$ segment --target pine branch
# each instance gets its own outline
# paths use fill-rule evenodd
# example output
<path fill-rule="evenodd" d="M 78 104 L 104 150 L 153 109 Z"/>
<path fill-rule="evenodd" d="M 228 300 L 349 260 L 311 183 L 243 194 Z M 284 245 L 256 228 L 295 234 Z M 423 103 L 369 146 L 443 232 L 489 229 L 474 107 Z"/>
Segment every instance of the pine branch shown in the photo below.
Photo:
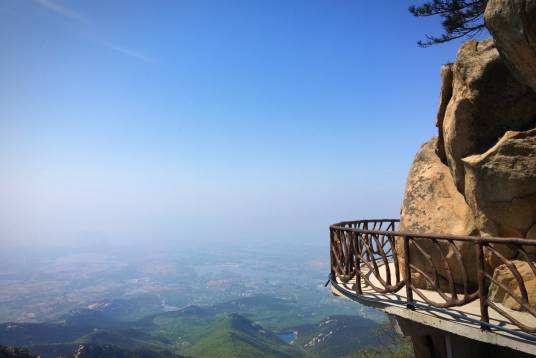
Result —
<path fill-rule="evenodd" d="M 420 6 L 410 6 L 408 11 L 416 17 L 423 17 L 438 16 L 442 18 L 441 24 L 445 33 L 439 36 L 425 35 L 426 41 L 418 41 L 419 47 L 428 47 L 435 44 L 443 43 L 464 37 L 472 38 L 482 31 L 485 27 L 483 20 L 483 16 L 487 0 L 462 1 L 463 0 L 435 0 L 425 3 Z"/>

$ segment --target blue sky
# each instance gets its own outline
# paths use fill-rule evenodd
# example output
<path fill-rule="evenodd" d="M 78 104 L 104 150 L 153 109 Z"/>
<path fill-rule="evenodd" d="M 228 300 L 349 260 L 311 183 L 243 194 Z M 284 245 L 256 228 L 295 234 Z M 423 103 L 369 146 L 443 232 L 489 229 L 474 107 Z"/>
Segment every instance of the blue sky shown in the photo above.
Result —
<path fill-rule="evenodd" d="M 440 64 L 453 60 L 459 42 L 422 50 L 415 44 L 426 33 L 440 33 L 439 19 L 415 19 L 406 11 L 412 1 L 274 1 L 131 1 L 3 0 L 0 4 L 0 166 L 0 235 L 4 244 L 71 244 L 84 242 L 200 244 L 211 240 L 242 242 L 246 240 L 316 242 L 326 241 L 328 224 L 344 219 L 398 216 L 407 172 L 418 146 L 435 134 L 435 116 L 438 98 Z"/>

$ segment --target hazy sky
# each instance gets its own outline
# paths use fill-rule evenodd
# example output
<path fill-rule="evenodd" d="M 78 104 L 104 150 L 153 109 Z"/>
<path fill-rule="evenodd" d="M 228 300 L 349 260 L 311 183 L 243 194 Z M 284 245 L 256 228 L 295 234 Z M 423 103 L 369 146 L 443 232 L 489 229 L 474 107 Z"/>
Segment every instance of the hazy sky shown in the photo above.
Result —
<path fill-rule="evenodd" d="M 133 243 L 205 243 L 211 240 L 245 240 L 321 242 L 327 240 L 328 224 L 344 219 L 398 216 L 407 170 L 419 145 L 435 133 L 435 116 L 438 98 L 440 65 L 453 59 L 459 42 L 423 50 L 415 44 L 426 33 L 439 33 L 438 19 L 415 19 L 406 11 L 412 1 L 366 1 L 356 0 L 132 1 L 0 0 L 0 239 L 3 245 L 20 244 Z"/>

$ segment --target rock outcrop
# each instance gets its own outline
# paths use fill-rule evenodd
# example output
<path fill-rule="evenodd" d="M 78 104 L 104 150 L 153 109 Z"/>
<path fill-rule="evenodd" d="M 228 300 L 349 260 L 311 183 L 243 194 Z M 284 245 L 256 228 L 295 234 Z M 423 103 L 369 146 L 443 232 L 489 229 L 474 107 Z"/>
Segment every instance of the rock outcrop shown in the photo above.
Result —
<path fill-rule="evenodd" d="M 400 230 L 418 233 L 434 233 L 526 238 L 536 238 L 536 41 L 536 0 L 490 0 L 486 12 L 486 22 L 495 39 L 481 41 L 469 40 L 461 46 L 454 63 L 445 65 L 441 69 L 442 86 L 436 122 L 438 137 L 425 143 L 418 152 L 409 173 L 401 213 Z M 460 267 L 459 251 L 471 285 L 476 284 L 476 261 L 473 244 L 456 243 L 456 249 L 445 244 L 438 247 L 428 240 L 414 240 L 428 254 L 429 260 L 414 243 L 410 248 L 411 262 L 417 269 L 412 271 L 412 280 L 417 287 L 426 288 L 431 285 L 426 276 L 434 277 L 436 270 L 445 289 L 447 273 L 442 263 L 443 256 L 451 268 L 455 285 L 463 283 Z M 485 248 L 486 271 L 507 287 L 514 287 L 517 282 L 503 260 L 515 260 L 523 273 L 529 274 L 527 260 L 536 260 L 536 248 L 525 247 L 528 256 L 520 254 L 513 246 L 493 244 L 501 258 Z M 512 308 L 516 306 L 497 285 L 492 285 L 490 296 Z M 536 302 L 536 280 L 529 277 L 526 285 L 530 295 Z M 402 251 L 402 244 L 397 242 L 397 250 Z"/>
<path fill-rule="evenodd" d="M 536 0 L 489 0 L 486 7 L 485 14 L 485 22 L 488 29 L 492 34 L 502 58 L 519 81 L 531 87 L 536 92 Z"/>
<path fill-rule="evenodd" d="M 536 273 L 533 271 L 528 262 L 515 260 L 514 259 L 513 264 L 519 273 L 523 280 L 523 283 L 528 294 L 528 304 L 536 309 Z M 521 298 L 521 292 L 519 283 L 510 269 L 504 264 L 502 264 L 496 268 L 493 275 L 493 279 L 511 291 L 516 297 Z M 522 308 L 520 304 L 498 284 L 492 283 L 489 290 L 489 300 L 500 303 L 514 310 L 521 310 Z"/>
<path fill-rule="evenodd" d="M 459 191 L 464 193 L 464 178 L 465 174 L 462 159 L 467 156 L 482 153 L 493 146 L 506 130 L 525 130 L 531 128 L 536 120 L 536 93 L 530 88 L 518 82 L 501 59 L 492 39 L 480 42 L 473 40 L 464 43 L 458 52 L 456 62 L 451 66 L 452 84 L 443 84 L 443 88 L 452 87 L 452 95 L 444 111 L 443 120 L 439 120 L 445 106 L 441 102 L 438 117 L 438 122 L 440 134 L 444 142 L 444 148 L 438 148 L 438 153 L 444 152 L 447 161 Z M 449 76 L 443 78 L 448 80 Z"/>
<path fill-rule="evenodd" d="M 490 231 L 503 237 L 525 237 L 536 221 L 536 129 L 520 132 L 507 131 L 495 145 L 484 153 L 467 157 L 462 159 L 465 171 L 465 198 L 480 223 L 481 227 L 493 227 Z"/>
<path fill-rule="evenodd" d="M 400 217 L 402 226 L 405 230 L 417 233 L 429 233 L 471 235 L 475 229 L 474 223 L 470 208 L 465 201 L 464 197 L 456 188 L 448 167 L 442 163 L 435 151 L 437 143 L 436 137 L 423 144 L 416 155 L 407 178 L 405 195 Z"/>
<path fill-rule="evenodd" d="M 474 222 L 470 207 L 466 203 L 462 194 L 458 192 L 448 167 L 442 163 L 435 151 L 438 139 L 434 138 L 422 145 L 414 160 L 407 179 L 405 195 L 400 217 L 402 230 L 417 233 L 430 233 L 468 235 L 473 234 L 475 230 Z M 443 254 L 452 269 L 454 284 L 463 285 L 462 271 L 456 269 L 462 264 L 467 269 L 469 278 L 476 277 L 476 263 L 474 259 L 474 247 L 471 243 L 461 242 L 455 242 L 456 247 L 461 255 L 461 262 L 454 248 L 441 241 L 437 247 L 430 240 L 418 239 L 411 243 L 410 250 L 413 264 L 421 269 L 424 273 L 414 273 L 412 277 L 414 283 L 419 287 L 429 287 L 430 283 L 424 276 L 434 277 L 433 264 L 438 268 L 441 286 L 447 288 L 447 273 L 443 263 Z M 416 244 L 430 255 L 433 265 L 422 255 Z M 397 241 L 397 251 L 402 252 L 402 241 Z M 473 279 L 469 284 L 477 284 Z"/>

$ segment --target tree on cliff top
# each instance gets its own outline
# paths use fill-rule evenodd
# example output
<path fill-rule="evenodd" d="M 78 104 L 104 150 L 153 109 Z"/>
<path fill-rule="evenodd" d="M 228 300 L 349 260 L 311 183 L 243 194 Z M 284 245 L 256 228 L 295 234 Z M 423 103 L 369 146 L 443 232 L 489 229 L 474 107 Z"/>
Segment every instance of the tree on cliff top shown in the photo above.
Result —
<path fill-rule="evenodd" d="M 434 0 L 418 6 L 412 6 L 408 9 L 415 17 L 426 17 L 438 15 L 442 18 L 441 24 L 445 32 L 439 36 L 425 35 L 426 41 L 418 41 L 418 45 L 422 47 L 428 47 L 435 44 L 444 43 L 458 38 L 467 37 L 471 38 L 475 36 L 485 28 L 483 17 L 484 11 L 488 0 L 460 1 L 462 0 Z"/>

